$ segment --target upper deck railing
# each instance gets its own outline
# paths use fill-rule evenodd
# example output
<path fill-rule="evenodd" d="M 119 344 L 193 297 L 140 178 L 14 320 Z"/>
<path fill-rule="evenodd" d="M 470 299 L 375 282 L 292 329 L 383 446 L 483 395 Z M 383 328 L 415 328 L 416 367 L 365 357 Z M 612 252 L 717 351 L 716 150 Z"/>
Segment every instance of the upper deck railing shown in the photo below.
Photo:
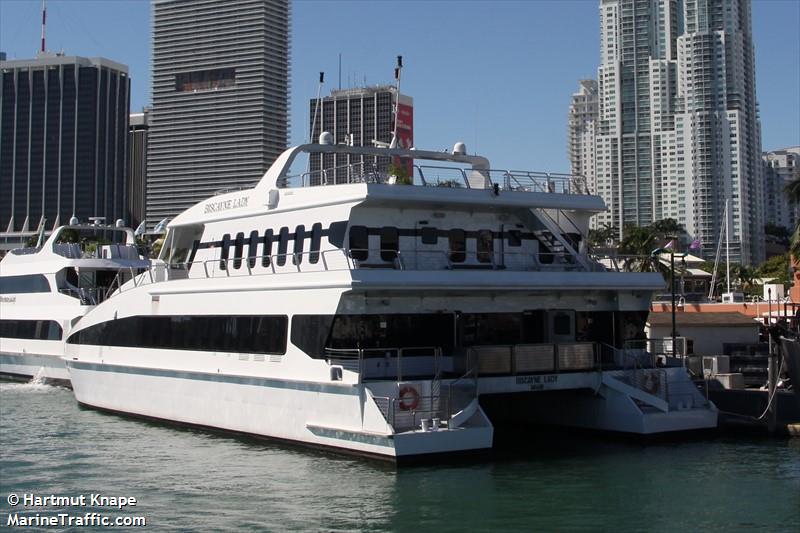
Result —
<path fill-rule="evenodd" d="M 497 186 L 500 190 L 568 194 L 591 194 L 583 176 L 566 174 L 516 170 L 490 169 L 480 170 L 451 166 L 429 165 L 412 165 L 413 175 L 407 178 L 410 183 L 379 169 L 373 162 L 358 162 L 331 168 L 310 171 L 297 175 L 288 176 L 286 182 L 289 187 L 306 187 L 310 186 L 361 183 L 403 184 L 423 186 L 461 188 L 476 188 L 473 183 L 476 179 L 482 182 L 481 188 L 487 188 L 484 183 L 488 181 L 492 187 Z"/>

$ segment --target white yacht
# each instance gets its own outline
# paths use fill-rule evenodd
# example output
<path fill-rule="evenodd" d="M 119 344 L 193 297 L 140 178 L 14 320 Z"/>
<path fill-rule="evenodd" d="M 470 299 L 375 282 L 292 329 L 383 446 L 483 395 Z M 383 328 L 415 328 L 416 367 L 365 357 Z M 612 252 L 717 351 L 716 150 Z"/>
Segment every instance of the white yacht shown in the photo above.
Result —
<path fill-rule="evenodd" d="M 160 261 L 82 319 L 67 340 L 66 362 L 78 402 L 94 408 L 398 460 L 430 454 L 486 450 L 492 446 L 494 426 L 480 400 L 491 396 L 544 398 L 549 412 L 559 423 L 642 434 L 715 427 L 717 410 L 695 391 L 683 368 L 650 368 L 643 354 L 623 349 L 627 340 L 641 338 L 652 292 L 664 287 L 660 274 L 611 272 L 592 260 L 584 248 L 589 216 L 606 208 L 578 177 L 492 169 L 486 158 L 467 154 L 461 142 L 450 152 L 333 145 L 325 132 L 319 142 L 285 150 L 254 188 L 219 194 L 183 212 L 170 223 Z M 322 169 L 291 177 L 292 162 L 303 153 Z M 396 163 L 390 176 L 373 171 L 376 158 Z"/>
<path fill-rule="evenodd" d="M 125 227 L 101 225 L 97 219 L 94 224 L 79 224 L 75 218 L 70 224 L 56 228 L 47 240 L 39 246 L 11 250 L 0 262 L 0 376 L 23 379 L 35 377 L 68 385 L 69 378 L 63 360 L 65 338 L 75 323 L 117 286 L 150 267 L 150 261 L 140 257 L 135 244 L 133 231 Z"/>

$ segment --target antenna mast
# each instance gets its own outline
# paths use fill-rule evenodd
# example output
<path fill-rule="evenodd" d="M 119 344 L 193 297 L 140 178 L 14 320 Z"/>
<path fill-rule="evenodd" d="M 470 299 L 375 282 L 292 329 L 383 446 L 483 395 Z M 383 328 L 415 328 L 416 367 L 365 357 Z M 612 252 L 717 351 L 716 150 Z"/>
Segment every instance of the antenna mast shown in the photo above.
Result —
<path fill-rule="evenodd" d="M 41 48 L 40 52 L 45 54 L 46 50 L 45 39 L 46 15 L 46 5 L 45 0 L 42 0 L 42 11 L 41 34 Z"/>
<path fill-rule="evenodd" d="M 397 65 L 394 72 L 395 73 L 396 87 L 396 98 L 394 108 L 394 123 L 391 143 L 390 144 L 390 148 L 397 148 L 397 131 L 399 112 L 400 85 L 402 65 L 402 55 L 397 55 Z"/>

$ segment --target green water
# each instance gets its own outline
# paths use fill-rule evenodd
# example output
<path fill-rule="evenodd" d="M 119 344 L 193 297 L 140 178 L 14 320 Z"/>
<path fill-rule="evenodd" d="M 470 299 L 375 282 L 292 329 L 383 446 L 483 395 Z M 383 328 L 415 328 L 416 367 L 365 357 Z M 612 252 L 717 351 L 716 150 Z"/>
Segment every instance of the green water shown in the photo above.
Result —
<path fill-rule="evenodd" d="M 293 530 L 316 531 L 727 531 L 735 530 L 800 531 L 800 439 L 775 440 L 725 437 L 657 444 L 551 434 L 523 437 L 526 443 L 474 464 L 430 465 L 398 470 L 381 463 L 137 421 L 78 408 L 69 390 L 44 386 L 0 383 L 0 530 L 6 530 L 9 513 L 21 515 L 98 512 L 120 517 L 145 516 L 148 531 Z M 9 506 L 8 494 L 69 495 L 98 493 L 138 498 L 137 506 L 124 509 Z"/>

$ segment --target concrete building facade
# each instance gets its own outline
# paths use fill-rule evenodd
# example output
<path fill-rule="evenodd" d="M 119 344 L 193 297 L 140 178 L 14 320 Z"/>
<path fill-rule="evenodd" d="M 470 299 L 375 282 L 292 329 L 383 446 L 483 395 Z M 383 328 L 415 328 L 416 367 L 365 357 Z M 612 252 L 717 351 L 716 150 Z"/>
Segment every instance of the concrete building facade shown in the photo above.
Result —
<path fill-rule="evenodd" d="M 800 180 L 800 146 L 765 152 L 762 157 L 764 169 L 765 201 L 765 224 L 782 227 L 792 232 L 800 219 L 800 205 L 790 202 L 786 193 L 786 186 L 793 181 Z"/>
<path fill-rule="evenodd" d="M 130 83 L 127 66 L 102 58 L 89 58 L 42 53 L 36 59 L 0 61 L 0 184 L 0 238 L 7 247 L 14 247 L 35 233 L 43 225 L 47 230 L 68 223 L 72 215 L 87 223 L 89 217 L 104 217 L 107 224 L 120 219 L 130 222 L 127 204 L 126 175 L 128 151 L 128 119 L 130 95 Z"/>
<path fill-rule="evenodd" d="M 150 108 L 144 108 L 141 113 L 130 113 L 129 125 L 128 189 L 128 203 L 131 216 L 130 226 L 136 228 L 146 217 L 146 188 L 147 166 L 147 146 L 150 118 Z"/>
<path fill-rule="evenodd" d="M 399 114 L 397 124 L 399 146 L 409 148 L 413 146 L 413 98 L 397 93 L 396 87 L 387 85 L 333 90 L 330 95 L 319 100 L 310 100 L 309 127 L 312 142 L 317 142 L 322 131 L 330 132 L 337 144 L 351 144 L 355 146 L 374 146 L 373 141 L 390 144 L 395 124 L 395 109 Z M 310 180 L 311 184 L 347 182 L 348 173 L 353 171 L 352 165 L 365 166 L 367 171 L 386 172 L 391 162 L 389 157 L 377 157 L 359 156 L 357 161 L 351 154 L 315 154 L 309 157 Z M 327 169 L 324 176 L 321 169 Z"/>
<path fill-rule="evenodd" d="M 755 72 L 749 0 L 600 0 L 601 58 L 598 70 L 598 117 L 591 127 L 595 130 L 595 190 L 605 199 L 610 211 L 595 217 L 594 226 L 613 225 L 622 237 L 626 223 L 641 226 L 669 217 L 681 223 L 692 238 L 700 240 L 702 256 L 712 259 L 725 222 L 725 206 L 728 201 L 732 259 L 750 265 L 763 260 L 764 193 L 761 161 L 761 136 L 755 89 Z"/>
<path fill-rule="evenodd" d="M 288 0 L 153 0 L 153 103 L 148 141 L 147 211 L 148 227 L 176 214 L 223 189 L 251 186 L 260 179 L 274 159 L 286 148 L 288 136 L 290 33 L 290 10 Z"/>

